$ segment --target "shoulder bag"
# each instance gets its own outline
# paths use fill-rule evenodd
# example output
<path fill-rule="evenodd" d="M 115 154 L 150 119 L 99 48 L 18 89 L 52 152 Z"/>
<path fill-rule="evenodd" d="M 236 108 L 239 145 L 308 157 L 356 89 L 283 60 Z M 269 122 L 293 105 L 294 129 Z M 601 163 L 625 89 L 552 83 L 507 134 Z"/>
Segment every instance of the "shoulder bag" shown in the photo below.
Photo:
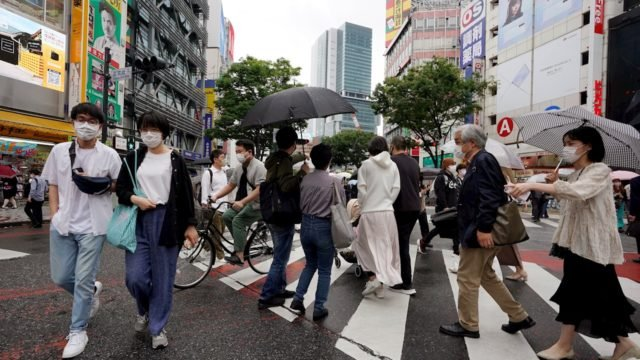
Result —
<path fill-rule="evenodd" d="M 136 232 L 136 227 L 138 208 L 136 205 L 130 205 L 118 204 L 115 209 L 110 220 L 107 231 L 107 242 L 113 246 L 134 253 L 137 245 Z M 139 196 L 144 196 L 143 192 L 139 187 L 137 180 L 137 151 L 134 150 L 134 172 L 133 174 L 125 158 L 124 163 L 129 173 L 133 186 L 134 193 Z"/>
<path fill-rule="evenodd" d="M 493 226 L 492 235 L 493 241 L 496 246 L 503 246 L 515 244 L 525 241 L 529 239 L 525 226 L 520 215 L 517 203 L 510 198 L 507 203 L 499 207 L 497 213 L 496 221 Z"/>
<path fill-rule="evenodd" d="M 333 188 L 334 186 L 332 206 L 330 206 L 331 216 L 331 231 L 334 247 L 338 249 L 341 249 L 349 247 L 356 237 L 354 230 L 347 212 L 347 210 L 341 199 L 337 184 L 334 180 Z"/>
<path fill-rule="evenodd" d="M 300 191 L 284 192 L 279 188 L 278 179 L 274 177 L 265 181 L 260 184 L 260 209 L 263 220 L 268 224 L 283 225 L 300 224 L 302 217 L 302 213 L 300 207 Z M 281 164 L 278 161 L 276 168 Z"/>

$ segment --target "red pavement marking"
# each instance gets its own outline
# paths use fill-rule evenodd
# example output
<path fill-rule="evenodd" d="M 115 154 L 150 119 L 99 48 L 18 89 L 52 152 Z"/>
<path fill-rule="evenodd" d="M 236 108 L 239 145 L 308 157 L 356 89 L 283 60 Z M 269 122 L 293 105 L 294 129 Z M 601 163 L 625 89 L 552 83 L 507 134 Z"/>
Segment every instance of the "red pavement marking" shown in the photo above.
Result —
<path fill-rule="evenodd" d="M 17 232 L 13 231 L 5 233 L 0 233 L 0 238 L 13 238 L 25 236 L 42 235 L 50 234 L 49 233 L 49 229 L 42 228 L 44 229 L 40 230 L 33 230 L 22 232 Z"/>
<path fill-rule="evenodd" d="M 548 269 L 562 273 L 563 269 L 563 262 L 561 259 L 554 257 L 548 255 L 548 251 L 536 250 L 520 250 L 523 261 L 535 263 Z M 625 253 L 624 255 L 626 260 L 624 264 L 616 266 L 616 272 L 619 277 L 624 277 L 640 283 L 640 264 L 632 262 L 632 260 L 638 258 L 638 254 L 630 253 Z"/>
<path fill-rule="evenodd" d="M 36 345 L 31 349 L 25 349 L 21 347 L 15 347 L 7 351 L 0 353 L 0 360 L 8 360 L 19 359 L 25 357 L 33 357 L 28 355 L 38 355 L 42 356 L 46 353 L 57 352 L 61 352 L 66 344 L 67 340 L 63 339 L 62 340 L 54 341 L 44 344 L 40 344 Z"/>
<path fill-rule="evenodd" d="M 4 301 L 18 299 L 16 298 L 39 296 L 46 295 L 61 292 L 65 290 L 54 286 L 44 288 L 36 289 L 0 289 L 0 301 Z"/>

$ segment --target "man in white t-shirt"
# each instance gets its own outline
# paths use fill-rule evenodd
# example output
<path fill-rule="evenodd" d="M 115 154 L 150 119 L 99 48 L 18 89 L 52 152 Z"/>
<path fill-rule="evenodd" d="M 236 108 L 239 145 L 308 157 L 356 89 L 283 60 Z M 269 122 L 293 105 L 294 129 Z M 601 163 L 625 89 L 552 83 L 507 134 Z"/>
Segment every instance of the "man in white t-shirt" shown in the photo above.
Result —
<path fill-rule="evenodd" d="M 105 122 L 104 115 L 96 105 L 89 103 L 81 103 L 72 108 L 71 115 L 76 135 L 76 140 L 59 144 L 53 147 L 44 167 L 42 177 L 49 182 L 49 202 L 51 215 L 50 240 L 50 252 L 51 276 L 53 281 L 73 296 L 72 320 L 68 342 L 63 351 L 63 358 L 75 357 L 83 352 L 88 340 L 86 329 L 89 320 L 96 312 L 99 306 L 99 295 L 102 290 L 102 284 L 95 280 L 109 221 L 112 215 L 111 191 L 115 190 L 115 183 L 121 167 L 121 161 L 116 151 L 97 141 Z M 103 182 L 95 183 L 97 188 L 92 188 L 93 182 L 79 184 L 72 179 L 72 171 L 78 176 L 102 177 Z"/>
<path fill-rule="evenodd" d="M 226 209 L 226 205 L 221 203 L 227 201 L 227 196 L 219 197 L 210 207 L 208 202 L 211 200 L 211 195 L 214 195 L 228 184 L 226 172 L 224 168 L 225 162 L 225 153 L 217 149 L 211 152 L 210 157 L 212 163 L 211 167 L 204 172 L 201 179 L 201 203 L 203 210 L 212 208 L 216 210 L 212 224 L 222 235 L 225 229 L 222 215 Z M 220 259 L 224 258 L 224 252 L 222 248 L 220 236 L 214 229 L 209 229 L 213 235 L 216 249 L 216 257 Z M 207 221 L 211 215 L 210 211 L 205 211 L 205 221 Z"/>

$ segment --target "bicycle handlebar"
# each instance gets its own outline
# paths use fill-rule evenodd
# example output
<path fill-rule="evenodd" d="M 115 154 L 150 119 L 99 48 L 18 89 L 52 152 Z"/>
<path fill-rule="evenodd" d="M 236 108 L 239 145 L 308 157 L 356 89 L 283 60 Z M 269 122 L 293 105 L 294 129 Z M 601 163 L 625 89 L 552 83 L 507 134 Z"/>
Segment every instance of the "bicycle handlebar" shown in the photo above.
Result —
<path fill-rule="evenodd" d="M 221 206 L 225 204 L 227 204 L 230 206 L 234 205 L 233 204 L 233 202 L 225 201 L 218 203 L 213 202 L 211 199 L 208 199 L 208 203 L 211 209 L 217 211 L 218 211 Z M 218 205 L 216 206 L 211 206 L 213 205 Z"/>

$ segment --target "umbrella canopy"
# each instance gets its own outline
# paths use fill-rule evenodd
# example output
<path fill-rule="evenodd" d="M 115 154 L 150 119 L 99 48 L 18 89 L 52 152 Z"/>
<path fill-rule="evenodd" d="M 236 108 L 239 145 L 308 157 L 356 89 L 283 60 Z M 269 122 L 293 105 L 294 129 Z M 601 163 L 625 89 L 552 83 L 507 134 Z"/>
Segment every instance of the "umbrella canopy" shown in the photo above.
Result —
<path fill-rule="evenodd" d="M 493 155 L 497 160 L 501 167 L 502 167 L 520 170 L 524 169 L 524 165 L 518 155 L 517 155 L 503 143 L 490 138 L 488 138 L 485 146 L 485 150 Z M 455 149 L 455 141 L 451 140 L 443 145 L 441 148 L 445 153 L 452 153 Z"/>
<path fill-rule="evenodd" d="M 315 87 L 295 87 L 278 92 L 265 97 L 258 101 L 247 113 L 241 123 L 241 126 L 261 126 L 289 120 L 301 120 L 315 118 L 322 118 L 336 114 L 351 113 L 358 112 L 355 108 L 342 97 L 334 91 L 325 88 Z"/>
<path fill-rule="evenodd" d="M 617 179 L 623 181 L 625 181 L 630 180 L 636 177 L 640 176 L 640 175 L 634 172 L 628 171 L 614 171 L 610 173 L 611 178 L 613 179 Z"/>
<path fill-rule="evenodd" d="M 5 165 L 0 165 L 0 177 L 4 177 L 4 178 L 8 177 L 12 177 L 17 175 L 15 171 L 9 166 Z"/>
<path fill-rule="evenodd" d="M 610 166 L 636 169 L 640 169 L 640 132 L 631 126 L 595 115 L 582 107 L 578 106 L 564 110 L 533 113 L 517 117 L 515 121 L 519 127 L 522 140 L 526 143 L 543 149 L 556 154 L 561 154 L 563 146 L 562 138 L 565 133 L 580 126 L 589 126 L 597 129 L 603 139 L 606 154 L 603 161 Z"/>

